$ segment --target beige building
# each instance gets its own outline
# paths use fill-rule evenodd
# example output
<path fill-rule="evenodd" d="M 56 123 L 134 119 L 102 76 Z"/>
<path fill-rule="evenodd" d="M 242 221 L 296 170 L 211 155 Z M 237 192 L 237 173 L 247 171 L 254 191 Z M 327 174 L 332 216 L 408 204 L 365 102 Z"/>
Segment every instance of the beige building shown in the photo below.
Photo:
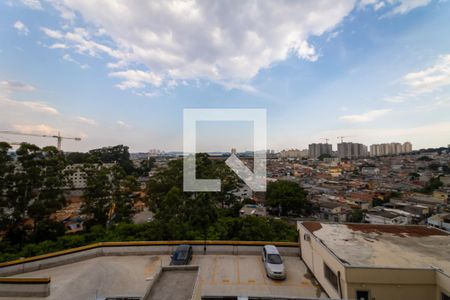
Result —
<path fill-rule="evenodd" d="M 298 227 L 300 236 L 301 254 L 303 260 L 330 298 L 337 299 L 380 300 L 450 300 L 450 235 L 444 231 L 423 226 L 382 225 L 364 224 L 345 224 L 310 222 L 299 222 Z"/>
<path fill-rule="evenodd" d="M 410 142 L 406 142 L 402 144 L 395 142 L 391 142 L 393 143 L 374 144 L 370 146 L 370 156 L 374 156 L 393 155 L 397 155 L 403 153 L 407 153 L 412 152 L 412 145 Z"/>
<path fill-rule="evenodd" d="M 327 143 L 326 144 L 322 143 L 313 143 L 308 146 L 308 151 L 310 159 L 311 158 L 317 158 L 324 154 L 332 155 L 333 151 L 332 149 L 332 145 Z"/>
<path fill-rule="evenodd" d="M 448 200 L 449 196 L 447 192 L 441 191 L 434 191 L 433 193 L 433 197 L 443 203 L 443 204 L 448 203 Z"/>
<path fill-rule="evenodd" d="M 72 164 L 67 166 L 66 166 L 65 170 L 64 170 L 67 175 L 67 177 L 68 183 L 67 188 L 76 189 L 85 189 L 87 185 L 87 175 L 85 171 L 85 167 L 84 164 Z M 100 164 L 95 164 L 91 165 L 95 168 L 99 168 L 101 166 L 102 166 L 109 169 L 113 168 L 115 165 L 115 163 L 106 163 L 99 165 Z"/>

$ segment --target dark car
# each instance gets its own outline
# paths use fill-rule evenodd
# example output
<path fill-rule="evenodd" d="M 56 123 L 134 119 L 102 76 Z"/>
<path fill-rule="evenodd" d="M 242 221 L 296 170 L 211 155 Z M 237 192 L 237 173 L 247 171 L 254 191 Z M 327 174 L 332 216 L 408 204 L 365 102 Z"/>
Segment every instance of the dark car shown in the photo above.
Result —
<path fill-rule="evenodd" d="M 170 265 L 188 265 L 192 258 L 193 251 L 192 246 L 188 245 L 179 245 L 173 254 L 172 253 Z"/>

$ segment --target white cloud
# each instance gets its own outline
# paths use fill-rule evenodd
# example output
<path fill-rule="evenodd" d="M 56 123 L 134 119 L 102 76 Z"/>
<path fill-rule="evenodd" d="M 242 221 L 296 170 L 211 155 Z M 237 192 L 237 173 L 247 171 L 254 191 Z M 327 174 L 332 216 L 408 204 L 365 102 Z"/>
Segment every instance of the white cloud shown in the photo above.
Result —
<path fill-rule="evenodd" d="M 38 0 L 20 0 L 22 4 L 26 6 L 31 9 L 36 10 L 43 10 L 43 8 L 41 2 Z"/>
<path fill-rule="evenodd" d="M 47 28 L 44 27 L 40 29 L 48 36 L 54 39 L 61 39 L 63 38 L 63 34 L 59 31 L 58 30 L 54 30 Z"/>
<path fill-rule="evenodd" d="M 146 97 L 151 98 L 157 97 L 161 95 L 158 91 L 149 92 L 145 92 L 133 91 L 134 94 L 138 96 Z"/>
<path fill-rule="evenodd" d="M 59 113 L 57 109 L 46 104 L 47 103 L 28 101 L 19 101 L 6 98 L 0 97 L 0 105 L 6 105 L 12 107 L 19 108 L 23 108 L 34 111 L 35 112 L 43 113 L 51 115 L 59 115 Z"/>
<path fill-rule="evenodd" d="M 22 133 L 29 134 L 38 134 L 49 135 L 53 135 L 57 134 L 58 130 L 57 129 L 45 124 L 35 124 L 31 125 L 27 124 L 14 124 L 13 126 L 15 130 L 16 130 Z"/>
<path fill-rule="evenodd" d="M 335 31 L 331 33 L 330 34 L 327 39 L 328 42 L 338 37 L 342 32 L 343 31 Z"/>
<path fill-rule="evenodd" d="M 13 27 L 17 30 L 18 34 L 27 36 L 29 34 L 29 30 L 27 26 L 19 20 L 14 23 Z"/>
<path fill-rule="evenodd" d="M 420 94 L 423 93 L 433 92 L 445 86 L 450 85 L 450 54 L 440 56 L 436 64 L 433 66 L 420 71 L 408 73 L 402 79 L 403 83 L 405 84 L 413 91 Z"/>
<path fill-rule="evenodd" d="M 26 102 L 22 102 L 24 106 L 32 110 L 37 112 L 41 112 L 53 115 L 58 115 L 59 113 L 56 109 L 44 103 L 36 102 L 24 101 Z"/>
<path fill-rule="evenodd" d="M 165 85 L 173 80 L 177 81 L 203 79 L 230 86 L 247 86 L 250 80 L 257 75 L 260 70 L 267 68 L 291 55 L 310 61 L 316 61 L 319 57 L 315 48 L 308 40 L 312 36 L 319 36 L 334 29 L 353 9 L 356 0 L 314 0 L 277 2 L 265 1 L 140 1 L 136 0 L 124 2 L 109 0 L 69 0 L 61 1 L 51 0 L 70 10 L 79 13 L 87 24 L 93 25 L 93 29 L 70 26 L 65 32 L 44 30 L 48 36 L 59 40 L 78 52 L 94 56 L 105 55 L 111 56 L 115 60 L 108 63 L 109 67 L 125 68 L 124 73 L 115 73 L 125 80 L 117 85 L 121 89 L 138 88 L 149 85 L 158 86 Z M 139 63 L 147 68 L 140 71 L 128 66 Z M 95 34 L 100 28 L 103 33 L 101 39 Z M 147 73 L 144 80 L 137 72 Z"/>
<path fill-rule="evenodd" d="M 450 86 L 450 53 L 445 55 L 441 55 L 433 66 L 417 71 L 411 72 L 405 75 L 398 81 L 407 88 L 403 91 L 398 93 L 397 95 L 386 97 L 384 101 L 398 103 L 404 102 L 409 99 L 417 97 L 424 94 L 428 94 L 440 91 L 444 88 Z"/>
<path fill-rule="evenodd" d="M 30 110 L 36 112 L 43 113 L 51 115 L 60 115 L 57 109 L 43 102 L 31 101 L 19 101 L 8 98 L 11 93 L 18 92 L 31 92 L 35 90 L 35 87 L 31 85 L 16 81 L 2 80 L 4 81 L 0 81 L 0 105 L 4 105 L 15 108 L 15 110 L 20 109 L 25 109 Z"/>
<path fill-rule="evenodd" d="M 416 8 L 428 5 L 432 1 L 430 0 L 401 0 L 393 1 L 395 0 L 390 0 L 390 2 L 398 3 L 389 14 L 393 15 L 396 14 L 405 14 Z"/>
<path fill-rule="evenodd" d="M 316 53 L 316 51 L 314 47 L 310 45 L 309 45 L 307 41 L 303 41 L 297 51 L 298 56 L 306 60 L 314 62 L 315 60 L 316 62 L 319 56 Z"/>
<path fill-rule="evenodd" d="M 372 121 L 389 113 L 393 110 L 391 109 L 381 109 L 379 110 L 372 110 L 362 114 L 351 115 L 347 115 L 339 117 L 339 121 L 340 120 L 353 123 L 357 123 L 368 122 Z"/>
<path fill-rule="evenodd" d="M 374 5 L 374 10 L 377 11 L 385 6 L 385 3 L 384 2 L 380 2 L 375 4 Z"/>
<path fill-rule="evenodd" d="M 121 126 L 119 127 L 127 128 L 131 128 L 131 125 L 130 125 L 123 121 L 119 120 L 118 122 L 117 120 L 117 125 Z"/>
<path fill-rule="evenodd" d="M 61 18 L 67 21 L 73 22 L 72 21 L 76 18 L 76 14 L 73 11 L 69 9 L 57 0 L 46 0 L 48 1 L 52 4 L 55 9 L 59 11 Z"/>
<path fill-rule="evenodd" d="M 67 49 L 68 47 L 67 45 L 60 43 L 55 43 L 51 45 L 48 47 L 51 49 Z"/>
<path fill-rule="evenodd" d="M 125 80 L 115 86 L 123 90 L 133 88 L 142 88 L 146 86 L 146 84 L 150 84 L 157 87 L 161 85 L 162 81 L 161 77 L 152 72 L 147 72 L 139 70 L 129 70 L 125 71 L 112 72 L 108 76 L 121 78 Z"/>
<path fill-rule="evenodd" d="M 1 81 L 0 82 L 1 91 L 11 92 L 18 91 L 27 91 L 27 92 L 36 90 L 35 89 L 35 87 L 31 85 L 16 81 L 12 81 L 5 80 Z"/>
<path fill-rule="evenodd" d="M 361 0 L 359 3 L 359 7 L 362 8 L 369 6 L 373 8 L 376 12 L 381 9 L 385 9 L 388 11 L 382 16 L 384 17 L 393 16 L 399 14 L 401 15 L 406 14 L 415 9 L 421 7 L 431 4 L 432 0 Z"/>
<path fill-rule="evenodd" d="M 75 118 L 77 119 L 76 120 L 82 123 L 93 126 L 97 125 L 97 122 L 95 120 L 80 116 L 79 116 Z"/>
<path fill-rule="evenodd" d="M 80 62 L 71 57 L 70 54 L 64 54 L 62 58 L 67 61 L 70 62 L 74 63 L 80 66 L 81 69 L 88 69 L 89 67 L 89 65 L 80 63 Z"/>
<path fill-rule="evenodd" d="M 415 107 L 416 111 L 423 113 L 424 112 L 429 112 L 435 110 L 448 110 L 450 107 L 450 98 L 443 98 L 439 96 L 429 102 L 428 100 L 426 104 L 422 104 Z"/>

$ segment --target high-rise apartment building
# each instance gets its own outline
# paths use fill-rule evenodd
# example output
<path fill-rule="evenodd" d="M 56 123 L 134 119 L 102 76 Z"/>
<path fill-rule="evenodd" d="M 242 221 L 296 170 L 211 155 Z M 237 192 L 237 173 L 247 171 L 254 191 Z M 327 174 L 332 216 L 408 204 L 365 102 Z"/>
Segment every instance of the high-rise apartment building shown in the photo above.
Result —
<path fill-rule="evenodd" d="M 374 144 L 370 146 L 370 155 L 373 156 L 393 155 L 397 155 L 403 153 L 407 153 L 412 152 L 412 145 L 410 142 L 406 142 L 402 144 L 394 142 L 392 143 Z"/>
<path fill-rule="evenodd" d="M 326 144 L 322 143 L 314 143 L 309 145 L 309 157 L 312 158 L 317 158 L 321 155 L 325 154 L 332 155 L 332 145 L 327 143 Z"/>
<path fill-rule="evenodd" d="M 290 149 L 286 149 L 288 150 L 282 150 L 280 153 L 280 157 L 283 158 L 299 158 L 308 157 L 309 153 L 309 151 L 308 150 Z"/>
<path fill-rule="evenodd" d="M 403 146 L 403 153 L 407 153 L 412 152 L 412 143 L 410 142 L 404 142 L 402 148 Z"/>
<path fill-rule="evenodd" d="M 358 143 L 347 142 L 343 142 L 338 144 L 338 156 L 341 158 L 355 158 L 364 157 L 368 155 L 368 149 L 365 145 Z"/>

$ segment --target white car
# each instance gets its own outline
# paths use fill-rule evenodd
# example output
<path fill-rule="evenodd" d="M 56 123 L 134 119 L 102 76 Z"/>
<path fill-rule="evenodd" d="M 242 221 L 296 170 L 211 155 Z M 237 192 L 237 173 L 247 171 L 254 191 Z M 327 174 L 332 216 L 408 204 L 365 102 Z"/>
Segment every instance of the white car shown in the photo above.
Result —
<path fill-rule="evenodd" d="M 273 279 L 278 279 L 282 280 L 286 278 L 286 273 L 285 268 L 282 257 L 280 255 L 277 248 L 272 245 L 264 245 L 262 252 L 262 258 L 266 272 L 267 276 Z"/>

